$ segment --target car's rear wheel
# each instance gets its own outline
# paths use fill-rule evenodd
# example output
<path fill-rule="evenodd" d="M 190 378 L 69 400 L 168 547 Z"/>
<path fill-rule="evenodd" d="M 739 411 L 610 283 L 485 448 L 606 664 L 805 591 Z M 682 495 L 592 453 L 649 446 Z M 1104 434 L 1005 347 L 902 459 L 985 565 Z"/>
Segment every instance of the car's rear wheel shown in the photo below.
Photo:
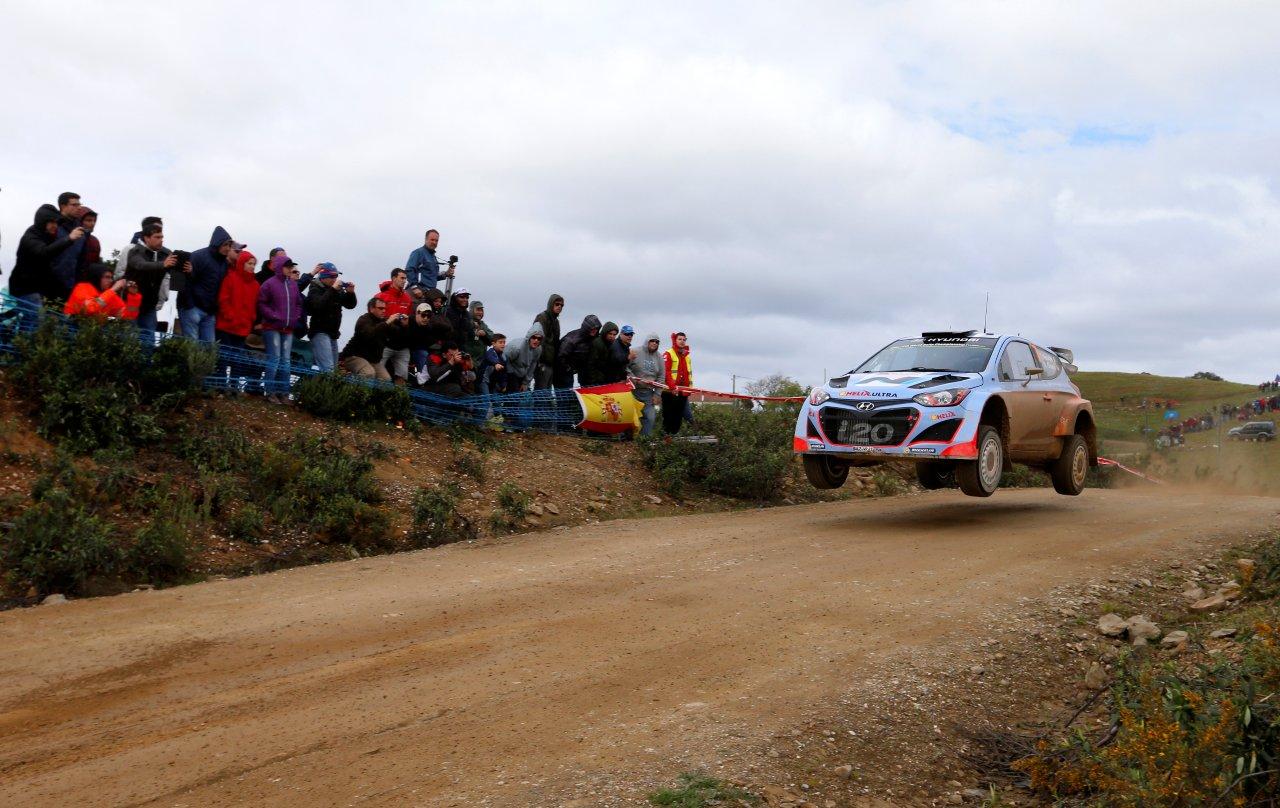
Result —
<path fill-rule="evenodd" d="M 1061 494 L 1074 496 L 1079 494 L 1084 490 L 1089 464 L 1088 447 L 1082 435 L 1072 435 L 1065 440 L 1062 453 L 1050 466 L 1049 471 L 1055 490 Z"/>
<path fill-rule="evenodd" d="M 817 489 L 833 489 L 841 487 L 847 479 L 849 468 L 847 464 L 835 460 L 829 456 L 817 455 L 803 455 L 803 462 L 805 473 L 811 484 Z"/>
<path fill-rule="evenodd" d="M 951 463 L 932 461 L 922 461 L 916 463 L 916 474 L 919 485 L 928 490 L 935 490 L 945 488 L 952 488 L 956 486 L 955 466 Z"/>
<path fill-rule="evenodd" d="M 988 497 L 998 488 L 1004 465 L 1004 449 L 998 432 L 991 426 L 982 425 L 978 427 L 977 439 L 978 459 L 973 461 L 964 461 L 957 463 L 955 474 L 960 488 L 966 495 L 978 497 Z"/>

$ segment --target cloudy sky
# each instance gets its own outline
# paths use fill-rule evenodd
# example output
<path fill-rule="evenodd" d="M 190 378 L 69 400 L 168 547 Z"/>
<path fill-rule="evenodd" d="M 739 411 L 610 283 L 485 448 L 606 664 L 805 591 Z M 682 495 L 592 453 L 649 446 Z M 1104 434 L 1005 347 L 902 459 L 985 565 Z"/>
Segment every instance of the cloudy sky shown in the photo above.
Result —
<path fill-rule="evenodd" d="M 789 374 L 808 384 L 857 363 L 888 340 L 928 329 L 981 327 L 984 295 L 991 293 L 991 328 L 1074 348 L 1081 367 L 1184 375 L 1207 369 L 1247 382 L 1280 373 L 1280 5 L 1272 2 L 560 3 L 367 3 L 157 3 L 63 4 L 6 1 L 0 30 L 0 229 L 6 278 L 18 239 L 38 205 L 72 189 L 99 212 L 104 250 L 124 245 L 144 214 L 164 216 L 168 246 L 194 250 L 219 223 L 260 255 L 279 243 L 304 265 L 332 259 L 368 294 L 435 226 L 443 233 L 439 253 L 460 255 L 462 282 L 487 304 L 490 325 L 520 335 L 553 290 L 567 297 L 566 321 L 592 313 L 651 332 L 688 331 L 700 384 L 728 388 L 730 375 Z"/>

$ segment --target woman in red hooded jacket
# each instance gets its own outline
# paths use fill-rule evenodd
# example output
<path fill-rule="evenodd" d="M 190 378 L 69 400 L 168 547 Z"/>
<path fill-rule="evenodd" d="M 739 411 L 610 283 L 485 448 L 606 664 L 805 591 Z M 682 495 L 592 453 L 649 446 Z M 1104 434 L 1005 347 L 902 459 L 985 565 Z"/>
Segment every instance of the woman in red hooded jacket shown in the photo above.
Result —
<path fill-rule="evenodd" d="M 225 346 L 244 348 L 247 335 L 251 332 L 257 316 L 257 299 L 261 285 L 255 276 L 257 258 L 245 249 L 239 253 L 235 267 L 226 273 L 219 289 L 216 323 L 216 337 L 219 343 Z"/>

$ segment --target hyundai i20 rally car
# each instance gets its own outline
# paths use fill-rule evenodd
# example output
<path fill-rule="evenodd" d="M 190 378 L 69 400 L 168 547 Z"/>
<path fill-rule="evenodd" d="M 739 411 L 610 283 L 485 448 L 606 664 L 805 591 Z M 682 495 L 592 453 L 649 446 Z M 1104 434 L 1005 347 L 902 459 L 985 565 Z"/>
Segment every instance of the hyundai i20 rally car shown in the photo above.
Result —
<path fill-rule="evenodd" d="M 793 440 L 794 450 L 802 455 L 807 477 L 815 487 L 827 489 L 843 486 L 850 466 L 872 465 L 888 460 L 914 460 L 920 485 L 930 489 L 956 486 L 970 496 L 990 496 L 998 487 L 1002 473 L 1013 461 L 1046 470 L 1059 494 L 1081 494 L 1089 467 L 1097 465 L 1097 437 L 1091 405 L 1067 376 L 1076 370 L 1071 352 L 1063 348 L 1043 348 L 1021 337 L 969 332 L 931 332 L 891 343 L 855 369 L 811 391 L 800 411 Z"/>

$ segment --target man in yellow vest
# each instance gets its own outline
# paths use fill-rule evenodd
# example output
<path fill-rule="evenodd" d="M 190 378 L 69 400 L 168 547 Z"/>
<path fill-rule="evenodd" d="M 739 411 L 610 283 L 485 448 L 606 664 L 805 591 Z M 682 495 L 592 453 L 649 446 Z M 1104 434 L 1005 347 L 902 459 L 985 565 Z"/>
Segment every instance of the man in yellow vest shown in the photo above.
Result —
<path fill-rule="evenodd" d="M 682 420 L 689 405 L 688 398 L 690 394 L 687 389 L 693 385 L 692 368 L 686 333 L 676 331 L 672 336 L 672 347 L 665 352 L 664 361 L 665 374 L 664 379 L 667 389 L 662 394 L 663 430 L 665 434 L 676 434 L 680 429 Z"/>

